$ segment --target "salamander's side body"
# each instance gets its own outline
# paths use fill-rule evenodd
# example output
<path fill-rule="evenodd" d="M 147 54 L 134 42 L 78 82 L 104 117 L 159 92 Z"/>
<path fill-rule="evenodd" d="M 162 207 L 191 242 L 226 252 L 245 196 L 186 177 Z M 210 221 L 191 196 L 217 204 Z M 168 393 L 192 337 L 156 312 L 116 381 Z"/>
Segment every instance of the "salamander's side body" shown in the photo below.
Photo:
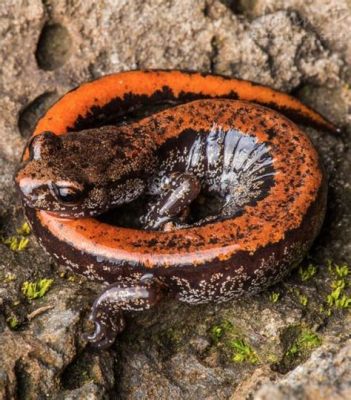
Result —
<path fill-rule="evenodd" d="M 283 239 L 267 247 L 262 247 L 254 251 L 238 251 L 228 259 L 214 258 L 210 265 L 205 264 L 197 266 L 190 262 L 184 264 L 175 262 L 170 268 L 165 268 L 161 265 L 150 269 L 142 265 L 124 261 L 98 257 L 88 252 L 76 251 L 68 241 L 61 241 L 40 223 L 32 209 L 27 209 L 26 214 L 37 237 L 39 242 L 58 263 L 66 266 L 72 271 L 83 275 L 90 279 L 106 284 L 120 283 L 124 285 L 137 285 L 143 276 L 150 275 L 161 283 L 171 296 L 176 297 L 181 301 L 193 304 L 207 303 L 213 301 L 220 302 L 248 295 L 257 293 L 278 282 L 301 262 L 318 234 L 324 219 L 326 202 L 326 186 L 324 182 L 315 200 L 311 205 L 299 228 L 289 231 Z M 177 233 L 174 238 L 178 243 L 185 234 Z"/>
<path fill-rule="evenodd" d="M 52 107 L 38 123 L 34 135 L 49 131 L 57 135 L 108 125 L 121 124 L 123 129 L 138 136 L 147 133 L 155 143 L 159 172 L 165 176 L 175 171 L 190 174 L 200 181 L 205 191 L 219 193 L 224 205 L 219 218 L 198 217 L 194 223 L 179 229 L 163 230 L 145 230 L 114 226 L 94 218 L 65 219 L 25 206 L 26 214 L 41 245 L 59 262 L 93 280 L 110 285 L 94 305 L 93 319 L 97 324 L 97 330 L 91 340 L 104 346 L 112 343 L 115 334 L 124 326 L 121 310 L 139 310 L 154 305 L 166 291 L 182 301 L 194 304 L 212 301 L 223 301 L 249 293 L 255 293 L 278 281 L 302 260 L 319 231 L 325 215 L 327 186 L 317 153 L 309 140 L 296 125 L 273 109 L 299 122 L 336 132 L 335 127 L 318 114 L 286 94 L 249 82 L 216 76 L 174 71 L 132 71 L 105 77 L 85 84 L 67 94 Z M 150 116 L 138 118 L 138 112 L 146 106 L 153 111 Z M 106 333 L 111 325 L 113 334 L 108 337 Z M 123 124 L 132 115 L 134 119 L 128 124 Z M 136 303 L 124 299 L 139 299 Z M 28 149 L 24 154 L 24 159 L 28 158 Z"/>

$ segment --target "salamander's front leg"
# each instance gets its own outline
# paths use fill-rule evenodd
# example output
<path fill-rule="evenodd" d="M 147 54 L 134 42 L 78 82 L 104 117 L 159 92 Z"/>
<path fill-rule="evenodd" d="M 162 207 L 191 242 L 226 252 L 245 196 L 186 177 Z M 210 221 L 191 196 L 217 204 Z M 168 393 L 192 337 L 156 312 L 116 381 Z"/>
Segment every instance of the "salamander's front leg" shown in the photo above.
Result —
<path fill-rule="evenodd" d="M 181 219 L 182 214 L 187 211 L 188 207 L 194 199 L 198 197 L 201 187 L 200 183 L 197 177 L 188 173 L 174 173 L 169 177 L 168 177 L 162 187 L 162 191 L 157 200 L 151 204 L 146 214 L 142 219 L 143 226 L 147 229 L 158 229 L 165 226 L 167 223 L 176 219 Z"/>
<path fill-rule="evenodd" d="M 96 348 L 106 348 L 112 345 L 116 337 L 125 327 L 125 321 L 123 315 L 123 311 L 142 311 L 150 308 L 156 304 L 163 296 L 162 290 L 159 282 L 153 278 L 153 274 L 145 274 L 137 284 L 133 285 L 122 284 L 118 283 L 109 285 L 94 302 L 89 319 L 95 323 L 95 332 L 91 335 L 86 335 L 86 339 Z"/>

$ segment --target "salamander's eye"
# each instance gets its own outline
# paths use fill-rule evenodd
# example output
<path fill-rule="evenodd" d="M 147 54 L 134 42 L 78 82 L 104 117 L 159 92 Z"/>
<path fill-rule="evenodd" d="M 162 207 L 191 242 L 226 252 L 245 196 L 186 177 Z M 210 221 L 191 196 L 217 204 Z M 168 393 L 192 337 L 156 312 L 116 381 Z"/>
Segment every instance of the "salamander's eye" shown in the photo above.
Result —
<path fill-rule="evenodd" d="M 71 204 L 76 204 L 80 203 L 83 197 L 84 191 L 84 187 L 78 184 L 76 185 L 71 185 L 65 182 L 61 184 L 52 184 L 52 189 L 53 193 L 56 198 L 60 203 Z"/>

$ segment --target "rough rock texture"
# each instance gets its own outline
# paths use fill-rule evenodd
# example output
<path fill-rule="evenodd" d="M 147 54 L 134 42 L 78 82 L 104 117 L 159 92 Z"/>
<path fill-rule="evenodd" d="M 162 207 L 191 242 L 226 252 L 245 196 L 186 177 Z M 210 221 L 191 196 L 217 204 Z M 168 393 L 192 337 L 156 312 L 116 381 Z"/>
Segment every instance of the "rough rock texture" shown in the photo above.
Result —
<path fill-rule="evenodd" d="M 296 368 L 276 384 L 264 384 L 262 388 L 258 391 L 255 397 L 257 400 L 284 399 L 295 399 L 299 398 L 314 399 L 346 399 L 351 397 L 351 390 L 350 386 L 351 378 L 351 372 L 350 368 L 351 358 L 351 343 L 349 339 L 341 348 L 337 345 L 329 345 L 319 349 L 314 352 L 305 364 Z"/>
<path fill-rule="evenodd" d="M 338 265 L 351 264 L 351 178 L 350 174 L 351 90 L 349 86 L 351 74 L 351 2 L 344 0 L 237 0 L 119 0 L 89 1 L 53 0 L 2 0 L 0 4 L 0 170 L 0 398 L 7 399 L 200 399 L 345 399 L 351 397 L 350 340 L 351 314 L 346 301 L 350 296 L 350 273 L 326 265 L 329 258 Z M 330 177 L 329 208 L 323 231 L 302 269 L 307 272 L 309 263 L 314 266 L 307 275 L 296 271 L 282 283 L 257 297 L 223 304 L 194 307 L 168 302 L 145 314 L 131 316 L 126 330 L 112 350 L 96 352 L 87 347 L 80 333 L 88 328 L 86 317 L 99 286 L 64 272 L 40 249 L 32 235 L 25 251 L 13 251 L 4 242 L 23 222 L 20 204 L 14 190 L 12 178 L 26 140 L 39 116 L 62 94 L 81 82 L 107 73 L 134 68 L 179 68 L 214 72 L 253 80 L 292 92 L 344 128 L 339 139 L 317 131 L 307 130 L 321 153 Z M 31 301 L 20 291 L 24 281 L 53 278 L 54 284 L 45 296 Z M 341 282 L 343 287 L 336 302 L 329 296 Z"/>

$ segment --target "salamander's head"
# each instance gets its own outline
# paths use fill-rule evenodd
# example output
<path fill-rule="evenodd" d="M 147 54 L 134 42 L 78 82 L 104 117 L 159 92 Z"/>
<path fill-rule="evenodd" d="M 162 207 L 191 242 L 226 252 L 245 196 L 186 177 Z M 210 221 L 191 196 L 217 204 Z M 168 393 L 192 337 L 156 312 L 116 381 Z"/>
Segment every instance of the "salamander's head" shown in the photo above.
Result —
<path fill-rule="evenodd" d="M 139 196 L 144 189 L 143 171 L 147 149 L 139 149 L 140 143 L 136 143 L 128 134 L 115 127 L 109 126 L 97 129 L 92 129 L 58 136 L 51 132 L 44 132 L 32 138 L 28 144 L 29 158 L 23 162 L 15 177 L 16 184 L 26 206 L 51 212 L 63 217 L 74 218 L 98 215 L 114 207 L 133 200 Z"/>

